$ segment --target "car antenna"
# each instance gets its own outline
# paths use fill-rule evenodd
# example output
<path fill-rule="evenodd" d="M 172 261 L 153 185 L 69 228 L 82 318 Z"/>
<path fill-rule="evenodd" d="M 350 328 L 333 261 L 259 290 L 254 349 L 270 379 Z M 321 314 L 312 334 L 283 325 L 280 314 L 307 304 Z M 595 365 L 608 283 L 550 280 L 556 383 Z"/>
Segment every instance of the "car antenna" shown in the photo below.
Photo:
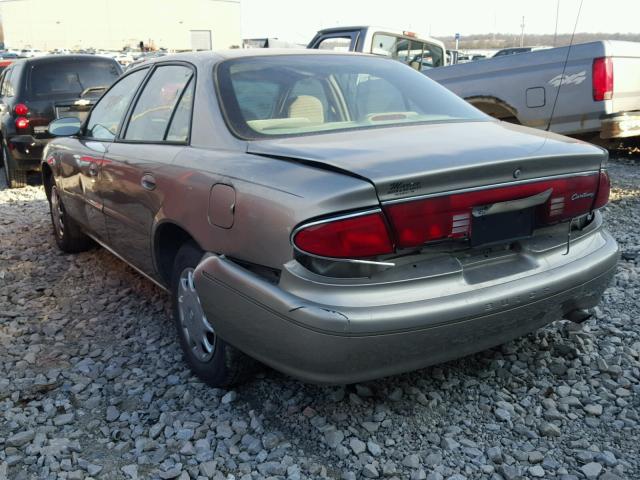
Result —
<path fill-rule="evenodd" d="M 566 56 L 563 66 L 562 73 L 560 77 L 560 81 L 558 87 L 547 126 L 545 131 L 549 131 L 551 126 L 557 103 L 561 88 L 565 81 L 565 73 L 567 65 L 574 39 L 583 3 L 583 0 L 580 0 L 580 2 L 573 31 L 571 37 Z"/>

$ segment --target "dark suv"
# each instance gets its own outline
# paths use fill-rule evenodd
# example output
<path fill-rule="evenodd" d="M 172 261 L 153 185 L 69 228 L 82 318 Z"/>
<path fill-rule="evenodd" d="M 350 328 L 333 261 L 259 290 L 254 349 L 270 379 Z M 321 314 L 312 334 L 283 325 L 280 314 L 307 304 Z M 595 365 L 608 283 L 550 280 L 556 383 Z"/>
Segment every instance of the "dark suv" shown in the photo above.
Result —
<path fill-rule="evenodd" d="M 48 132 L 48 126 L 51 121 L 57 118 L 73 116 L 83 119 L 97 99 L 123 72 L 117 61 L 109 58 L 90 55 L 64 55 L 62 56 L 50 56 L 19 60 L 7 67 L 0 77 L 0 136 L 4 169 L 9 187 L 14 188 L 26 185 L 27 172 L 39 169 L 43 147 L 51 137 Z"/>

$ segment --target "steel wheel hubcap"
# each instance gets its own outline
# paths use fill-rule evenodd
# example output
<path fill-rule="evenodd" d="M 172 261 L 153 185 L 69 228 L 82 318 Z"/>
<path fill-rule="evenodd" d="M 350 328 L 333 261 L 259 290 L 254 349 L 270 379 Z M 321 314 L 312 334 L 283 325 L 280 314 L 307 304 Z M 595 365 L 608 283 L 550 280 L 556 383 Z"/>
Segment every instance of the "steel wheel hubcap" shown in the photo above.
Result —
<path fill-rule="evenodd" d="M 213 356 L 215 351 L 216 339 L 215 331 L 207 319 L 202 308 L 197 291 L 195 289 L 193 278 L 194 268 L 186 268 L 180 275 L 178 287 L 178 312 L 183 334 L 189 349 L 198 360 L 202 362 L 208 362 Z"/>
<path fill-rule="evenodd" d="M 59 197 L 57 193 L 57 189 L 54 185 L 51 192 L 51 208 L 52 218 L 55 230 L 57 235 L 61 238 L 64 236 L 64 222 L 62 206 Z"/>

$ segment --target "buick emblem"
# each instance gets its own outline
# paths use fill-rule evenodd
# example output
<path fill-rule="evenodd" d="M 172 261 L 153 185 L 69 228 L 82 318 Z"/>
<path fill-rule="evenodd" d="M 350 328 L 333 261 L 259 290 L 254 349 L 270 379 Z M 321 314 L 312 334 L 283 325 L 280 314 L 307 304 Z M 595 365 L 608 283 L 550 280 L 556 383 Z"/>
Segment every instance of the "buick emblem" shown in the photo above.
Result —
<path fill-rule="evenodd" d="M 521 174 L 521 170 L 518 168 L 513 171 L 513 176 L 516 180 Z"/>

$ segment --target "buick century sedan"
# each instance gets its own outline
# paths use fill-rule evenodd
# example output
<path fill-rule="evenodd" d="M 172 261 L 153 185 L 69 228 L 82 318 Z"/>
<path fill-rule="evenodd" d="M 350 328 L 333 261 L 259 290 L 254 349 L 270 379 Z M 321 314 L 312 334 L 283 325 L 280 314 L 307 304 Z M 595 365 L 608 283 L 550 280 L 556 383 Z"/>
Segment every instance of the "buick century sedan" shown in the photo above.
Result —
<path fill-rule="evenodd" d="M 57 136 L 44 151 L 42 170 L 56 242 L 64 252 L 78 252 L 97 242 L 171 293 L 176 330 L 187 364 L 209 385 L 224 386 L 239 381 L 255 359 L 285 373 L 313 383 L 351 383 L 417 369 L 496 346 L 560 318 L 584 322 L 613 276 L 619 247 L 604 227 L 600 210 L 608 201 L 607 151 L 573 139 L 505 123 L 490 118 L 412 68 L 386 58 L 346 53 L 233 50 L 168 56 L 135 67 L 112 85 L 84 120 L 63 117 L 51 123 L 50 134 Z"/>

